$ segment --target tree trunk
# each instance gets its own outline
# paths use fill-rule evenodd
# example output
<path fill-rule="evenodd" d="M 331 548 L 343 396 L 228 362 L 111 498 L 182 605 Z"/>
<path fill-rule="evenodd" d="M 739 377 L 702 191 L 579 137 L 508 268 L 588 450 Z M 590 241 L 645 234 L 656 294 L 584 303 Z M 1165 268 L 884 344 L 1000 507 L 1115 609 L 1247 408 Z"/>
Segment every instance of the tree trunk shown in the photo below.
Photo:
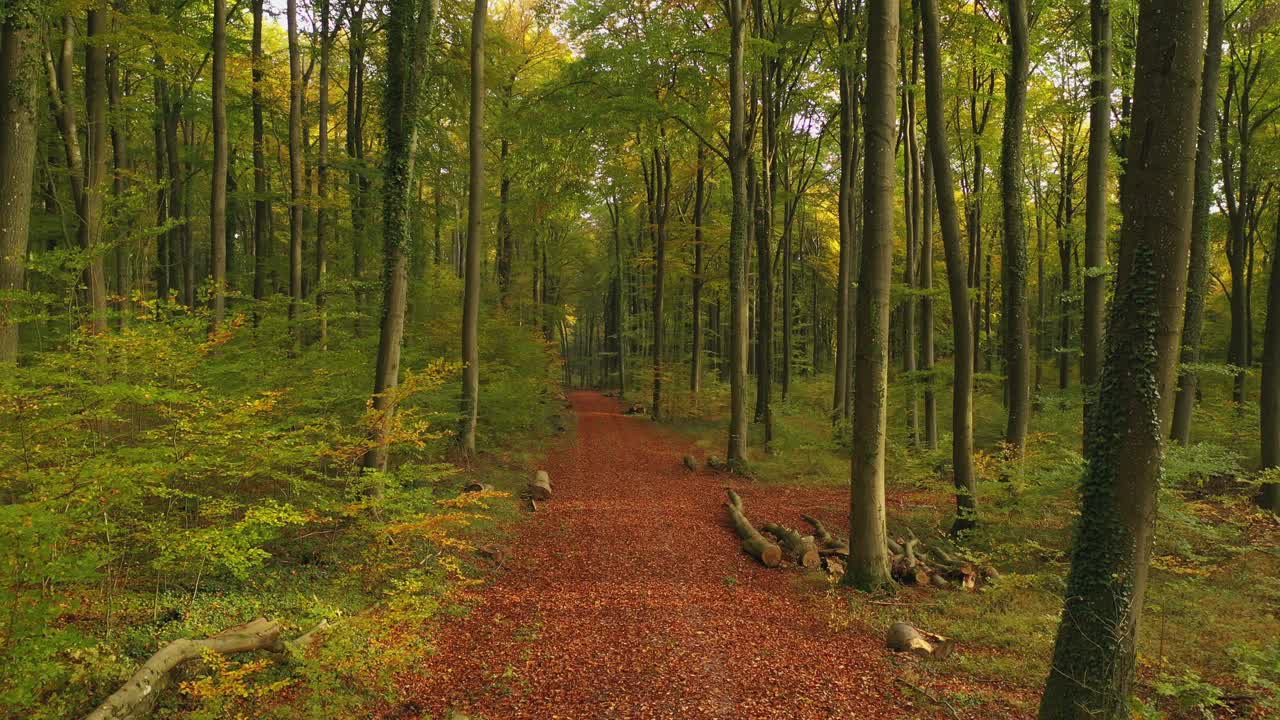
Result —
<path fill-rule="evenodd" d="M 121 118 L 123 95 L 121 86 L 120 55 L 113 51 L 108 59 L 108 116 L 117 119 L 110 126 L 113 177 L 112 192 L 117 203 L 125 197 L 128 183 L 129 162 L 127 121 Z M 115 272 L 115 292 L 120 298 L 117 305 L 119 327 L 123 328 L 127 323 L 129 307 L 131 247 L 123 238 L 116 242 L 114 250 Z M 126 9 L 124 0 L 117 0 L 112 10 L 116 16 L 123 15 Z M 117 210 L 117 216 L 123 219 L 129 217 L 130 210 Z M 117 233 L 127 233 L 127 228 L 117 228 Z M 126 219 L 122 224 L 129 224 Z"/>
<path fill-rule="evenodd" d="M 748 432 L 746 409 L 746 370 L 748 347 L 746 273 L 746 260 L 749 213 L 747 190 L 747 161 L 750 148 L 747 142 L 744 73 L 745 31 L 745 13 L 742 0 L 726 0 L 725 5 L 730 33 L 729 91 L 730 99 L 730 133 L 728 145 L 728 164 L 731 176 L 732 198 L 729 244 L 729 286 L 731 312 L 730 343 L 730 423 L 728 437 L 727 461 L 735 471 L 745 469 Z"/>
<path fill-rule="evenodd" d="M 387 469 L 387 447 L 396 408 L 394 393 L 397 387 L 408 289 L 407 264 L 412 248 L 410 197 L 413 181 L 423 80 L 427 72 L 426 62 L 435 16 L 434 0 L 396 0 L 390 5 L 387 23 L 388 54 L 384 112 L 386 148 L 383 172 L 383 225 L 384 247 L 383 296 L 379 342 L 372 407 L 376 415 L 372 449 L 364 457 L 364 467 L 383 471 Z M 375 495 L 382 494 L 379 483 L 372 488 Z"/>
<path fill-rule="evenodd" d="M 929 450 L 937 450 L 938 443 L 937 409 L 934 372 L 935 355 L 934 332 L 934 310 L 932 294 L 933 284 L 933 231 L 934 195 L 932 161 L 927 152 L 923 154 L 923 200 L 921 233 L 919 285 L 923 294 L 920 302 L 921 328 L 920 370 L 925 374 L 924 413 L 925 445 Z"/>
<path fill-rule="evenodd" d="M 303 88 L 297 7 L 297 0 L 288 0 L 286 5 L 290 76 L 289 149 L 290 203 L 290 243 L 289 276 L 290 299 L 288 315 L 293 337 L 293 352 L 300 352 L 302 341 L 302 328 L 299 316 L 303 299 L 302 274 L 303 252 L 303 194 L 305 181 L 303 176 L 302 117 Z"/>
<path fill-rule="evenodd" d="M 1261 460 L 1263 470 L 1280 467 L 1280 262 L 1280 217 L 1276 222 L 1272 255 L 1273 259 L 1268 289 L 1267 312 L 1264 339 L 1260 395 L 1261 435 Z M 1262 486 L 1258 504 L 1273 513 L 1280 514 L 1280 483 L 1270 481 Z M 1217 4 L 1221 0 L 1210 0 Z"/>
<path fill-rule="evenodd" d="M 857 308 L 851 490 L 850 557 L 843 583 L 866 591 L 892 584 L 886 547 L 885 480 L 884 476 L 890 300 L 894 236 L 894 150 L 896 102 L 895 60 L 898 54 L 899 0 L 870 0 L 868 4 L 867 87 L 865 117 L 866 157 L 864 167 L 864 232 Z"/>
<path fill-rule="evenodd" d="M 12 295 L 25 289 L 25 265 L 28 248 L 35 154 L 37 148 L 38 112 L 36 104 L 36 82 L 40 72 L 38 58 L 35 14 L 27 8 L 11 8 L 0 23 L 0 148 L 5 149 L 0 154 L 0 293 L 8 297 L 0 304 L 0 365 L 15 363 L 17 359 L 19 332 Z"/>
<path fill-rule="evenodd" d="M 1024 223 L 1024 205 L 1022 139 L 1026 105 L 1028 62 L 1027 14 L 1025 0 L 1006 0 L 1011 53 L 1010 68 L 1006 76 L 1006 97 L 1002 141 L 1001 173 L 1004 237 L 1002 264 L 1002 311 L 1008 414 L 1005 442 L 1013 454 L 1020 458 L 1025 446 L 1030 414 L 1030 378 L 1027 306 L 1027 285 L 1028 263 Z"/>
<path fill-rule="evenodd" d="M 952 528 L 953 534 L 970 529 L 976 524 L 976 482 L 973 463 L 973 436 L 972 397 L 974 368 L 971 317 L 969 311 L 968 280 L 949 154 L 942 81 L 942 65 L 937 0 L 921 0 L 924 29 L 924 48 L 929 168 L 933 175 L 937 207 L 947 269 L 952 318 L 954 369 L 952 412 L 952 468 L 956 497 L 957 512 Z"/>
<path fill-rule="evenodd" d="M 353 0 L 349 8 L 350 16 L 348 31 L 348 80 L 346 102 L 346 148 L 348 167 L 348 190 L 351 206 L 350 211 L 353 231 L 351 235 L 355 310 L 353 314 L 353 332 L 358 338 L 365 331 L 363 322 L 367 295 L 365 286 L 367 249 L 364 234 L 360 229 L 367 226 L 366 212 L 368 203 L 367 194 L 369 182 L 364 166 L 364 129 L 365 38 L 363 22 L 364 0 Z"/>
<path fill-rule="evenodd" d="M 212 67 L 212 115 L 213 163 L 211 183 L 210 222 L 211 251 L 213 284 L 213 301 L 211 327 L 215 334 L 220 328 L 225 318 L 227 266 L 227 195 L 228 149 L 226 106 L 226 68 L 227 40 L 226 33 L 227 13 L 226 0 L 214 0 Z"/>
<path fill-rule="evenodd" d="M 503 138 L 500 143 L 499 166 L 500 177 L 499 188 L 498 242 L 496 257 L 496 276 L 499 293 L 499 305 L 506 307 L 512 278 L 513 254 L 513 245 L 512 229 L 509 217 L 509 203 L 511 182 L 508 170 L 509 146 L 509 139 Z"/>
<path fill-rule="evenodd" d="M 326 305 L 329 220 L 330 212 L 327 206 L 328 188 L 328 144 L 330 101 L 329 91 L 332 41 L 331 22 L 331 0 L 319 0 L 320 69 L 318 95 L 318 116 L 317 192 L 318 202 L 316 215 L 315 276 L 315 301 L 319 315 L 321 349 L 327 349 L 328 337 L 328 321 Z M 436 253 L 438 263 L 439 245 L 437 234 Z"/>
<path fill-rule="evenodd" d="M 1214 142 L 1217 138 L 1218 106 L 1218 90 L 1225 30 L 1224 0 L 1209 0 L 1209 28 L 1204 58 L 1196 165 L 1196 182 L 1192 221 L 1192 234 L 1181 355 L 1181 363 L 1185 365 L 1199 363 L 1200 349 L 1209 274 L 1210 234 L 1209 223 L 1210 209 L 1214 194 L 1213 157 Z M 1172 426 L 1172 438 L 1181 445 L 1189 444 L 1193 412 L 1196 400 L 1198 378 L 1194 373 L 1180 372 Z"/>
<path fill-rule="evenodd" d="M 855 125 L 859 109 L 854 62 L 847 51 L 840 53 L 841 60 L 838 69 L 840 101 L 839 115 L 840 169 L 838 184 L 838 209 L 839 257 L 836 296 L 836 337 L 834 367 L 835 372 L 833 410 L 833 419 L 847 418 L 849 405 L 848 372 L 852 342 L 848 330 L 851 324 L 852 306 L 852 284 L 854 257 L 857 252 L 855 231 L 853 186 L 858 149 Z M 842 47 L 855 41 L 857 24 L 855 0 L 843 0 L 836 3 L 837 13 L 836 29 L 839 43 Z"/>
<path fill-rule="evenodd" d="M 1202 63 L 1203 0 L 1149 0 L 1140 6 L 1132 122 L 1125 176 L 1124 224 L 1099 390 L 1091 418 L 1085 475 L 1081 487 L 1081 513 L 1051 670 L 1040 708 L 1041 720 L 1127 718 L 1136 657 L 1136 639 L 1144 598 L 1155 523 L 1163 441 L 1169 430 L 1180 337 L 1191 228 L 1197 119 Z M 1163 188 L 1166 192 L 1142 192 L 1147 188 Z"/>
<path fill-rule="evenodd" d="M 692 281 L 692 328 L 690 376 L 690 391 L 696 398 L 701 389 L 703 336 L 702 325 L 702 296 L 704 284 L 704 262 L 703 225 L 705 206 L 705 145 L 698 143 L 694 206 L 694 265 Z"/>
<path fill-rule="evenodd" d="M 264 0 L 252 0 L 253 21 L 252 40 L 252 91 L 254 190 L 254 222 L 253 231 L 254 265 L 253 296 L 255 300 L 254 321 L 255 326 L 261 322 L 261 302 L 267 297 L 267 261 L 269 253 L 270 211 L 265 153 L 265 127 L 263 93 L 262 87 L 264 82 L 263 23 Z"/>
<path fill-rule="evenodd" d="M 1108 176 L 1109 172 L 1112 75 L 1112 35 L 1109 0 L 1090 0 L 1091 34 L 1090 66 L 1092 77 L 1090 88 L 1090 122 L 1086 192 L 1085 244 L 1081 382 L 1085 392 L 1084 415 L 1086 424 L 1084 436 L 1088 437 L 1087 423 L 1096 390 L 1105 325 L 1106 253 L 1109 192 Z"/>
<path fill-rule="evenodd" d="M 470 172 L 468 234 L 466 247 L 464 301 L 462 331 L 462 358 L 464 365 L 462 387 L 462 430 L 459 438 L 462 449 L 469 455 L 475 454 L 476 445 L 476 426 L 478 414 L 479 364 L 478 334 L 480 295 L 480 268 L 483 239 L 484 161 L 484 32 L 487 10 L 487 0 L 475 0 L 471 29 L 471 48 L 470 131 L 469 138 Z"/>
<path fill-rule="evenodd" d="M 653 369 L 652 416 L 654 420 L 661 420 L 664 340 L 664 313 L 665 255 L 668 232 L 667 228 L 670 203 L 671 168 L 669 151 L 655 147 L 653 154 L 654 202 L 653 210 L 655 218 L 654 235 L 654 280 L 652 314 L 653 322 L 653 338 L 652 355 Z"/>
<path fill-rule="evenodd" d="M 919 390 L 916 383 L 917 359 L 916 299 L 914 293 L 918 261 L 916 255 L 921 242 L 920 229 L 920 159 L 916 123 L 916 104 L 914 87 L 918 77 L 919 39 L 913 24 L 910 66 L 912 71 L 909 76 L 904 44 L 900 45 L 901 62 L 903 78 L 902 99 L 902 129 L 904 164 L 903 184 L 905 231 L 905 259 L 903 271 L 903 283 L 909 292 L 901 305 L 902 347 L 903 370 L 908 386 L 908 440 L 912 446 L 920 446 Z"/>
<path fill-rule="evenodd" d="M 109 150 L 109 126 L 107 114 L 107 49 L 104 37 L 109 34 L 107 8 L 99 7 L 88 11 L 85 62 L 86 147 L 88 156 L 86 166 L 85 190 L 81 219 L 81 247 L 91 251 L 86 279 L 92 315 L 90 325 L 96 334 L 107 331 L 107 296 L 103 256 L 99 248 L 103 242 L 105 200 L 111 186 L 111 176 Z M 70 104 L 69 84 L 68 83 L 65 93 Z"/>

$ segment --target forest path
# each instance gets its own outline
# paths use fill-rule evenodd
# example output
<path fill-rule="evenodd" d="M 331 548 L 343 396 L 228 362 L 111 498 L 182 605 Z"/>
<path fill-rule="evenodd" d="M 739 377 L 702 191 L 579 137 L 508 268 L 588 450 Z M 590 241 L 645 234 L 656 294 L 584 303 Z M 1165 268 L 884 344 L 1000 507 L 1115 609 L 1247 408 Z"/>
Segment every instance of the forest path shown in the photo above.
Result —
<path fill-rule="evenodd" d="M 749 515 L 800 524 L 799 512 L 832 513 L 842 506 L 828 504 L 844 494 L 794 493 L 712 473 L 686 471 L 681 462 L 692 446 L 646 419 L 622 415 L 617 401 L 592 392 L 574 392 L 569 396 L 578 419 L 576 443 L 553 450 L 546 463 L 556 495 L 519 529 L 507 568 L 474 593 L 474 604 L 466 617 L 444 620 L 436 638 L 437 650 L 401 686 L 401 703 L 388 716 L 448 718 L 451 710 L 475 719 L 549 718 L 873 718 L 926 717 L 933 713 L 900 696 L 881 641 L 856 625 L 838 631 L 824 620 L 817 590 L 800 586 L 798 570 L 764 569 L 741 552 L 723 506 L 726 485 L 739 489 Z"/>

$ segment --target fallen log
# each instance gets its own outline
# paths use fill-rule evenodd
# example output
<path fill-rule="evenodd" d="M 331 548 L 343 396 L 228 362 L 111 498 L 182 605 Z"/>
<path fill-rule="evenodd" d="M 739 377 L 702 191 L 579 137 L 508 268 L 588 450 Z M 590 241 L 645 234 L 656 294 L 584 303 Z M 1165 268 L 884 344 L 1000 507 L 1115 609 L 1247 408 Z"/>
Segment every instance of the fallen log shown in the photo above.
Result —
<path fill-rule="evenodd" d="M 786 558 L 805 568 L 814 568 L 819 565 L 821 559 L 813 537 L 803 536 L 791 529 L 774 523 L 769 523 L 762 526 L 763 530 L 777 538 Z"/>
<path fill-rule="evenodd" d="M 463 487 L 463 491 L 468 493 L 492 491 L 494 488 L 492 484 L 477 482 L 472 482 Z"/>
<path fill-rule="evenodd" d="M 538 500 L 545 501 L 550 499 L 552 495 L 552 490 L 548 473 L 543 470 L 538 470 L 530 481 L 527 486 L 527 491 L 534 500 Z"/>
<path fill-rule="evenodd" d="M 726 505 L 736 531 L 742 542 L 742 549 L 750 555 L 754 557 L 767 567 L 775 567 L 780 563 L 782 556 L 782 549 L 776 544 L 771 542 L 758 531 L 745 516 L 741 499 L 732 489 L 726 491 L 730 500 Z"/>
<path fill-rule="evenodd" d="M 199 658 L 207 651 L 225 655 L 258 650 L 279 652 L 285 649 L 280 637 L 283 627 L 279 622 L 259 618 L 249 623 L 233 627 L 204 639 L 183 638 L 172 641 L 148 659 L 123 686 L 84 718 L 84 720 L 135 720 L 146 716 L 153 709 L 159 692 L 170 684 L 173 671 L 186 662 Z M 309 632 L 298 639 L 305 645 L 314 636 Z"/>
<path fill-rule="evenodd" d="M 849 547 L 846 541 L 832 534 L 821 521 L 810 515 L 802 515 L 803 519 L 814 528 L 814 536 L 821 547 L 819 551 L 822 556 L 835 555 L 847 557 L 849 553 Z"/>
<path fill-rule="evenodd" d="M 904 622 L 897 622 L 892 625 L 887 633 L 886 642 L 887 647 L 896 652 L 908 652 L 925 657 L 944 658 L 950 654 L 952 647 L 951 641 L 943 636 L 919 630 Z"/>

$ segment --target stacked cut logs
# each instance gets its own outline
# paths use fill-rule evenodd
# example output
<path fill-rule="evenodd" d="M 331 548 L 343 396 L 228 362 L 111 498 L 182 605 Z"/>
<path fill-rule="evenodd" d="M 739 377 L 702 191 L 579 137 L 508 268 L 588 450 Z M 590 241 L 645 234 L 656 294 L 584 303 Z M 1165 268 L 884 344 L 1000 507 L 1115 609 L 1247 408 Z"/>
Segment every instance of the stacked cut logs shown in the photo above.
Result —
<path fill-rule="evenodd" d="M 888 538 L 887 543 L 893 577 L 901 583 L 911 585 L 931 585 L 937 587 L 971 590 L 1000 576 L 995 568 L 978 564 L 966 558 L 954 555 L 939 547 L 928 548 L 908 528 L 906 537 Z M 829 572 L 836 574 L 842 572 L 850 552 L 847 541 L 834 535 L 816 518 L 805 514 L 804 520 L 814 528 L 814 535 L 819 545 L 819 552 Z"/>
<path fill-rule="evenodd" d="M 742 543 L 743 550 L 766 566 L 775 567 L 783 561 L 805 568 L 823 567 L 830 575 L 843 575 L 850 551 L 847 540 L 834 535 L 821 521 L 810 515 L 801 516 L 813 529 L 813 535 L 803 535 L 795 530 L 777 523 L 763 523 L 758 530 L 746 516 L 740 496 L 732 490 L 727 490 L 728 500 L 726 504 L 733 525 Z M 998 577 L 997 570 L 954 555 L 939 547 L 927 548 L 909 529 L 907 537 L 889 538 L 887 544 L 893 577 L 902 584 L 971 590 Z"/>

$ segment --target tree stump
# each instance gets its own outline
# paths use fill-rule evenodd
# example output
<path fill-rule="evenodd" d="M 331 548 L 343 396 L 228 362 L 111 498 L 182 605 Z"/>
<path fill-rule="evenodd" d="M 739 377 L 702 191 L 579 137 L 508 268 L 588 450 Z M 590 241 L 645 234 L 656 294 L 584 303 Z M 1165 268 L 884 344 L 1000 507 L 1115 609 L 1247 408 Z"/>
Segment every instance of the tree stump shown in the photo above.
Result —
<path fill-rule="evenodd" d="M 552 490 L 548 472 L 538 469 L 526 487 L 529 494 L 534 500 L 543 501 L 549 500 L 552 495 Z"/>

